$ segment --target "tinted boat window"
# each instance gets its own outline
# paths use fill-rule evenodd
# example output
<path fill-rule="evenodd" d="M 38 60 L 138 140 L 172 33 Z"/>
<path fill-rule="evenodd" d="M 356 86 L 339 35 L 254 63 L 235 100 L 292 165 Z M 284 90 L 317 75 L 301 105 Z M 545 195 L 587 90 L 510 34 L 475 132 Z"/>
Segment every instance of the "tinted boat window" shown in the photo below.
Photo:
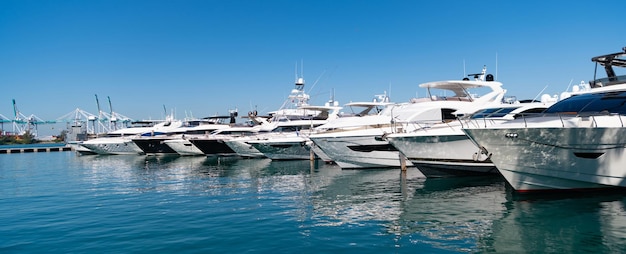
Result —
<path fill-rule="evenodd" d="M 490 109 L 485 109 L 477 112 L 473 114 L 474 115 L 470 118 L 483 118 L 488 117 L 491 113 L 496 112 L 496 111 L 502 109 L 500 108 L 488 108 Z"/>
<path fill-rule="evenodd" d="M 458 109 L 451 109 L 445 108 L 443 109 L 442 110 L 442 119 L 445 120 L 455 120 L 457 116 L 452 113 Z"/>
<path fill-rule="evenodd" d="M 545 108 L 533 108 L 519 113 L 514 116 L 515 119 L 519 118 L 523 116 L 528 116 L 536 114 L 542 113 L 547 109 Z"/>
<path fill-rule="evenodd" d="M 597 112 L 604 112 L 611 113 L 626 114 L 626 92 L 620 92 L 618 93 L 586 94 L 574 96 L 566 99 L 555 104 L 544 112 L 547 113 L 562 113 L 566 112 L 577 113 L 590 112 L 588 113 Z"/>
<path fill-rule="evenodd" d="M 503 108 L 503 109 L 493 113 L 488 117 L 503 117 L 510 113 L 511 112 L 517 108 Z"/>
<path fill-rule="evenodd" d="M 473 114 L 471 118 L 476 119 L 480 118 L 499 117 L 503 117 L 505 116 L 514 110 L 518 108 L 516 107 L 510 107 L 508 108 L 492 108 L 486 109 L 479 111 L 474 114 Z"/>

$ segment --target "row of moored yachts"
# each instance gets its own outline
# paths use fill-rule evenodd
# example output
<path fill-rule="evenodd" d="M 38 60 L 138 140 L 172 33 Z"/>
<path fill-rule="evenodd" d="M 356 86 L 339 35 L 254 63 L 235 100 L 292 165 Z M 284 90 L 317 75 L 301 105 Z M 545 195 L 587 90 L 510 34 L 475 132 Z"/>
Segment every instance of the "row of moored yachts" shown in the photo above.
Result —
<path fill-rule="evenodd" d="M 234 123 L 235 111 L 229 116 L 182 121 L 170 119 L 147 126 L 126 128 L 111 132 L 106 136 L 82 142 L 79 151 L 98 154 L 162 154 L 265 157 L 275 160 L 309 159 L 314 158 L 334 163 L 345 169 L 397 167 L 406 165 L 416 167 L 427 177 L 438 177 L 475 174 L 501 174 L 515 191 L 590 189 L 626 186 L 626 130 L 623 116 L 626 112 L 626 75 L 617 76 L 613 67 L 626 67 L 626 46 L 622 52 L 593 57 L 592 61 L 605 70 L 607 77 L 594 77 L 592 81 L 578 85 L 559 99 L 546 95 L 537 100 L 520 101 L 505 95 L 506 91 L 484 68 L 481 73 L 469 75 L 461 80 L 440 81 L 421 84 L 420 88 L 427 88 L 429 96 L 402 103 L 391 103 L 386 94 L 377 96 L 371 101 L 348 103 L 342 107 L 332 101 L 322 106 L 309 105 L 309 95 L 304 92 L 304 80 L 298 77 L 295 87 L 281 108 L 263 117 L 249 111 L 245 123 Z"/>

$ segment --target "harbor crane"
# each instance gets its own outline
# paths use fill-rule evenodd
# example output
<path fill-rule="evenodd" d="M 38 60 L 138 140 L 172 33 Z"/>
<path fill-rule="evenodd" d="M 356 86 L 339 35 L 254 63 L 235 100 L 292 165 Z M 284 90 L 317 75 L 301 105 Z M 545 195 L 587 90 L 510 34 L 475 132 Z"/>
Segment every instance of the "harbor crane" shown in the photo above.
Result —
<path fill-rule="evenodd" d="M 36 137 L 37 135 L 37 126 L 41 124 L 53 124 L 57 121 L 46 121 L 40 118 L 33 114 L 27 116 L 20 112 L 16 104 L 15 98 L 12 100 L 14 112 L 14 119 L 10 121 L 13 123 L 13 133 L 20 135 L 22 135 L 28 132 Z"/>

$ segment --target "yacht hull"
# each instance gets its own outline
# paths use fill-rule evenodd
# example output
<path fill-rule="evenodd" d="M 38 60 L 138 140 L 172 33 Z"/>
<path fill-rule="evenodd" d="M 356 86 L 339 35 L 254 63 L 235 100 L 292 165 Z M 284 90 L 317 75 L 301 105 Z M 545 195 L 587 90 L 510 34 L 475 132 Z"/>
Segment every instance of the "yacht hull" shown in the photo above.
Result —
<path fill-rule="evenodd" d="M 548 190 L 594 189 L 599 188 L 626 187 L 626 128 L 621 127 L 571 128 L 553 127 L 555 128 L 519 128 L 485 129 L 466 129 L 465 132 L 491 155 L 491 159 L 501 173 L 514 190 L 521 192 Z"/>
<path fill-rule="evenodd" d="M 222 139 L 190 139 L 189 141 L 206 155 L 229 156 L 237 154 L 233 151 Z"/>
<path fill-rule="evenodd" d="M 310 147 L 313 151 L 316 156 L 326 163 L 332 163 L 334 162 L 332 158 L 325 153 L 325 152 L 312 142 L 310 142 L 309 145 Z"/>
<path fill-rule="evenodd" d="M 205 154 L 188 140 L 182 139 L 174 139 L 170 140 L 167 140 L 163 142 L 170 147 L 173 150 L 180 155 L 185 156 L 192 156 L 203 155 Z"/>
<path fill-rule="evenodd" d="M 83 142 L 81 145 L 85 147 L 91 151 L 97 154 L 106 155 L 116 155 L 141 154 L 142 150 L 129 138 L 108 138 L 104 139 L 96 139 Z"/>
<path fill-rule="evenodd" d="M 80 155 L 94 155 L 98 154 L 94 152 L 86 147 L 82 146 L 82 141 L 77 141 L 73 142 L 67 142 L 67 145 L 71 147 L 71 149 Z"/>
<path fill-rule="evenodd" d="M 226 144 L 241 157 L 252 158 L 261 158 L 265 157 L 265 155 L 251 145 L 245 142 L 251 139 L 233 139 L 231 140 L 225 141 Z"/>
<path fill-rule="evenodd" d="M 163 142 L 172 138 L 167 137 L 161 138 L 150 137 L 152 138 L 141 138 L 133 139 L 133 142 L 146 154 L 177 154 L 177 152 Z"/>
<path fill-rule="evenodd" d="M 248 141 L 248 145 L 249 144 L 259 151 L 265 156 L 273 160 L 306 160 L 311 158 L 311 147 L 307 144 L 307 140 L 303 138 L 287 138 L 285 139 L 274 139 L 262 140 Z"/>
<path fill-rule="evenodd" d="M 499 174 L 495 166 L 486 155 L 482 154 L 479 148 L 459 129 L 451 133 L 441 134 L 434 132 L 424 131 L 410 135 L 391 135 L 386 139 L 396 148 L 421 171 L 427 177 L 442 177 L 485 174 Z"/>
<path fill-rule="evenodd" d="M 317 136 L 313 135 L 311 139 L 317 147 L 318 147 L 334 162 L 342 168 L 347 169 L 372 168 L 401 167 L 400 155 L 399 151 L 390 145 L 388 141 L 377 139 L 375 135 L 353 136 L 339 136 L 335 137 L 325 136 Z M 411 162 L 407 162 L 408 166 L 412 166 Z"/>

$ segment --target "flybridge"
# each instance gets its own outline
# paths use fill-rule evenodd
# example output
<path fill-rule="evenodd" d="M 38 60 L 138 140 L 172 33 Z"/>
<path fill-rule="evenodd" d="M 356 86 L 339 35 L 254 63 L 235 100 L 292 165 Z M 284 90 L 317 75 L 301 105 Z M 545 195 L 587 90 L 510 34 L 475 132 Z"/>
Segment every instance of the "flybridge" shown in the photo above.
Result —
<path fill-rule="evenodd" d="M 623 47 L 621 52 L 598 56 L 591 59 L 592 61 L 596 63 L 596 68 L 594 74 L 594 80 L 590 82 L 591 88 L 622 84 L 626 84 L 626 75 L 617 76 L 613 67 L 626 67 L 626 47 Z M 597 79 L 597 75 L 598 65 L 603 66 L 606 72 L 607 76 L 606 78 Z"/>

